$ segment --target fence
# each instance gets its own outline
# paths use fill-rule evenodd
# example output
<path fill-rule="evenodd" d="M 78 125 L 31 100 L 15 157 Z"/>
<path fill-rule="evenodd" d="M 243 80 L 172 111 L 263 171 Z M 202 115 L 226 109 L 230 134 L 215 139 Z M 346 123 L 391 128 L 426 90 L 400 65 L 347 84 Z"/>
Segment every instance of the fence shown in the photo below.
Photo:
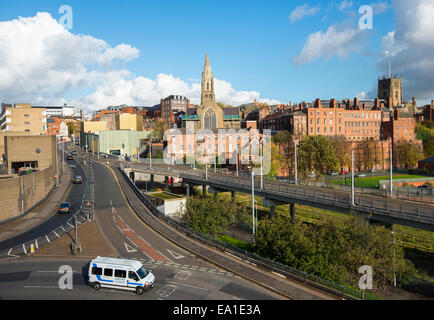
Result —
<path fill-rule="evenodd" d="M 314 287 L 348 299 L 358 299 L 377 300 L 378 298 L 372 295 L 326 280 L 268 259 L 259 256 L 246 250 L 242 250 L 227 243 L 213 239 L 206 235 L 194 231 L 184 224 L 162 214 L 153 205 L 134 184 L 129 177 L 125 174 L 121 168 L 118 168 L 124 178 L 138 197 L 145 205 L 151 213 L 179 231 L 191 238 L 213 247 L 225 252 L 229 252 L 233 255 L 245 260 L 253 263 L 265 269 L 284 275 L 289 278 L 308 284 Z"/>

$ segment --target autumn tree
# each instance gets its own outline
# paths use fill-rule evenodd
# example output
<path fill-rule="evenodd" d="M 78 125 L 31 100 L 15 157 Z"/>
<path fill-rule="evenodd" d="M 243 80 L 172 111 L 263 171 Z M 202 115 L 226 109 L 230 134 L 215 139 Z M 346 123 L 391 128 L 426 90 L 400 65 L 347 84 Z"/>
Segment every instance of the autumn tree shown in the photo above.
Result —
<path fill-rule="evenodd" d="M 319 135 L 314 136 L 306 136 L 299 142 L 298 153 L 298 169 L 301 174 L 306 175 L 313 173 L 318 177 L 328 172 L 337 171 L 339 164 L 336 156 L 336 152 L 331 141 L 327 137 Z"/>

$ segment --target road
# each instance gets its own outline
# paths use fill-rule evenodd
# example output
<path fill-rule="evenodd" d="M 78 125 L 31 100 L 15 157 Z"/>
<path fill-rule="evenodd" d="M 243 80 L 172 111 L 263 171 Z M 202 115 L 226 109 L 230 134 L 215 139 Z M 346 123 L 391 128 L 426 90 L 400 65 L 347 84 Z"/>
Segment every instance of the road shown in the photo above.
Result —
<path fill-rule="evenodd" d="M 156 280 L 155 287 L 140 297 L 132 292 L 110 289 L 93 290 L 86 281 L 89 258 L 53 257 L 23 257 L 0 260 L 0 299 L 34 300 L 107 299 L 120 300 L 124 299 L 153 300 L 276 300 L 282 297 L 227 271 L 218 268 L 194 256 L 156 233 L 140 220 L 129 207 L 114 176 L 108 168 L 94 162 L 93 164 L 95 179 L 95 217 L 104 236 L 121 257 L 131 258 L 139 260 L 155 274 Z M 6 247 L 32 239 L 64 223 L 65 216 L 55 214 L 37 227 L 21 235 L 5 241 L 1 244 Z M 73 273 L 73 290 L 60 290 L 59 283 L 60 277 L 59 268 L 64 265 L 71 266 Z M 76 206 L 80 204 L 86 184 L 73 186 L 68 197 Z M 75 161 L 71 161 L 75 173 L 85 175 Z"/>
<path fill-rule="evenodd" d="M 94 162 L 95 184 L 95 216 L 104 236 L 112 245 L 121 257 L 138 259 L 144 262 L 146 266 L 163 274 L 156 274 L 159 284 L 153 291 L 163 290 L 169 292 L 174 289 L 166 298 L 175 299 L 256 299 L 264 300 L 281 298 L 275 294 L 248 282 L 231 273 L 227 272 L 199 259 L 195 256 L 170 242 L 158 234 L 139 219 L 128 205 L 113 174 L 106 166 Z"/>
<path fill-rule="evenodd" d="M 36 227 L 29 230 L 18 235 L 0 242 L 0 252 L 3 251 L 8 250 L 21 244 L 44 236 L 63 225 L 71 218 L 71 214 L 59 214 L 55 213 Z M 79 163 L 75 160 L 65 161 L 65 165 L 69 165 L 73 171 L 74 175 L 81 175 L 83 179 L 83 184 L 73 184 L 67 196 L 65 201 L 71 202 L 73 205 L 73 212 L 79 209 L 83 199 L 83 195 L 86 191 L 87 181 L 85 173 Z"/>

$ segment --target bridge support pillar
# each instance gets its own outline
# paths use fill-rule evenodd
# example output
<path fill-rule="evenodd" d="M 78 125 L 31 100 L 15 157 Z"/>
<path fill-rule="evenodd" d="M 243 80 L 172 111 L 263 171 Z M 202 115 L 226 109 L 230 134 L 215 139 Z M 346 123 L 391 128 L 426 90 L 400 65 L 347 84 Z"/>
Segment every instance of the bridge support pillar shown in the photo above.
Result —
<path fill-rule="evenodd" d="M 209 187 L 208 189 L 208 193 L 209 193 L 213 194 L 214 198 L 216 198 L 219 192 L 219 190 L 212 187 Z"/>
<path fill-rule="evenodd" d="M 269 216 L 271 220 L 275 215 L 275 207 L 279 205 L 283 205 L 289 203 L 287 202 L 283 202 L 275 200 L 265 198 L 264 200 L 263 198 L 263 206 L 270 208 L 270 212 Z M 294 216 L 295 214 L 295 208 L 294 210 Z M 291 218 L 292 216 L 292 211 L 291 213 Z"/>
<path fill-rule="evenodd" d="M 165 176 L 165 188 L 168 188 L 169 186 L 169 177 L 167 176 Z"/>
<path fill-rule="evenodd" d="M 154 183 L 154 176 L 152 173 L 150 176 L 150 183 Z"/>
<path fill-rule="evenodd" d="M 291 222 L 294 222 L 295 218 L 295 205 L 294 203 L 290 203 L 290 212 Z"/>
<path fill-rule="evenodd" d="M 231 191 L 231 201 L 234 202 L 235 201 L 236 193 L 235 191 Z"/>
<path fill-rule="evenodd" d="M 204 198 L 207 197 L 207 185 L 202 185 L 203 196 Z"/>
<path fill-rule="evenodd" d="M 190 197 L 190 184 L 187 183 L 186 186 L 186 193 L 187 197 Z"/>

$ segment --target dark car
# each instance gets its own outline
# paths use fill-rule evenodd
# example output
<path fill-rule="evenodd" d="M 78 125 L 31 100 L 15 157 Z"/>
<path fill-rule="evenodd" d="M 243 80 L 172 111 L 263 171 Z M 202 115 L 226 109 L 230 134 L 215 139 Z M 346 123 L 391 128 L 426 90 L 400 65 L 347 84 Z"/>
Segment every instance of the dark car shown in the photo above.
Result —
<path fill-rule="evenodd" d="M 423 185 L 418 186 L 418 188 L 426 189 L 430 188 L 430 186 L 425 184 Z"/>
<path fill-rule="evenodd" d="M 67 160 L 73 160 L 72 154 L 71 156 L 70 154 L 67 158 Z"/>
<path fill-rule="evenodd" d="M 69 202 L 64 202 L 59 206 L 58 213 L 71 213 L 72 208 L 72 204 Z"/>
<path fill-rule="evenodd" d="M 71 155 L 77 155 L 77 151 L 75 150 L 74 149 L 71 153 Z"/>
<path fill-rule="evenodd" d="M 72 183 L 75 184 L 82 184 L 82 177 L 79 175 L 75 176 L 72 178 Z"/>

